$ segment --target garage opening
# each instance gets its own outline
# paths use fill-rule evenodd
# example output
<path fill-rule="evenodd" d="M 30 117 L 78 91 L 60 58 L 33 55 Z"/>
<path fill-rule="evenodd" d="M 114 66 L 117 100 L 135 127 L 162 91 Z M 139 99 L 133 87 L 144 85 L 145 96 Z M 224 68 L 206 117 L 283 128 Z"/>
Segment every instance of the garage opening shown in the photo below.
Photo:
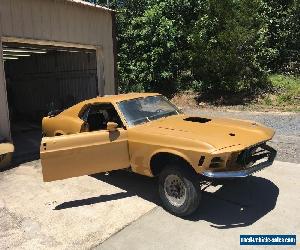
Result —
<path fill-rule="evenodd" d="M 43 46 L 36 46 L 23 44 L 7 43 L 3 43 L 3 52 L 5 75 L 7 88 L 8 104 L 9 108 L 12 138 L 15 146 L 15 152 L 13 160 L 15 164 L 39 158 L 39 149 L 42 136 L 41 125 L 42 118 L 51 112 L 65 109 L 83 100 L 98 96 L 97 72 L 96 51 L 92 50 Z"/>

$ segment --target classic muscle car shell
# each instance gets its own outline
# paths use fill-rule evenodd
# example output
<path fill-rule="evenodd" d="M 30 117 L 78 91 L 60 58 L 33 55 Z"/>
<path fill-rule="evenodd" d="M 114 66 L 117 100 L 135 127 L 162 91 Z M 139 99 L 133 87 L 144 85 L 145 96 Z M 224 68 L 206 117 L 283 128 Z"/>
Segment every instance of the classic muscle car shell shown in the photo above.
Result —
<path fill-rule="evenodd" d="M 44 181 L 50 181 L 125 168 L 129 168 L 134 172 L 152 177 L 161 174 L 165 166 L 172 165 L 179 165 L 187 169 L 194 175 L 200 175 L 212 178 L 224 178 L 245 177 L 267 166 L 271 165 L 277 152 L 265 144 L 274 136 L 274 130 L 256 122 L 233 119 L 183 115 L 175 106 L 171 104 L 161 95 L 154 93 L 134 93 L 120 95 L 100 97 L 82 102 L 58 114 L 43 118 L 43 127 L 44 137 L 41 146 L 41 157 L 43 168 Z M 145 101 L 145 107 L 139 108 L 141 118 L 130 120 L 136 114 L 131 110 Z M 151 110 L 159 101 L 162 107 L 155 111 Z M 126 110 L 123 106 L 127 103 L 131 105 Z M 169 113 L 164 114 L 164 109 L 168 109 Z M 188 214 L 188 208 L 182 215 Z M 168 207 L 176 214 L 181 214 Z"/>

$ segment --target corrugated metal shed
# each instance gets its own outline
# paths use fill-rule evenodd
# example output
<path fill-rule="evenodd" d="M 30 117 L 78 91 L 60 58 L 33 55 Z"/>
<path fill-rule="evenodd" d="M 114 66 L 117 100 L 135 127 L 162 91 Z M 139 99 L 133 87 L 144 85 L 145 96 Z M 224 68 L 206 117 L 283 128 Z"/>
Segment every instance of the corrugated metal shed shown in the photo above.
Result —
<path fill-rule="evenodd" d="M 7 98 L 4 67 L 2 55 L 2 43 L 28 44 L 44 46 L 65 47 L 89 49 L 95 51 L 96 69 L 97 86 L 99 94 L 114 94 L 116 89 L 115 82 L 114 27 L 115 13 L 109 9 L 86 2 L 75 0 L 1 0 L 0 3 L 0 135 L 9 136 L 10 134 L 9 116 L 7 104 Z M 85 75 L 75 79 L 73 87 L 83 81 L 88 83 L 89 88 L 94 88 L 92 86 L 95 78 Z M 70 81 L 65 79 L 66 73 L 65 76 L 58 77 L 59 91 L 66 91 L 70 85 Z M 41 68 L 51 67 L 51 61 L 56 59 L 47 58 L 47 62 L 40 61 Z M 61 67 L 67 67 L 68 61 L 67 55 L 61 62 Z M 77 87 L 72 89 L 79 99 L 85 97 L 80 95 Z M 40 85 L 48 86 L 48 83 L 41 81 Z M 85 67 L 88 65 L 76 65 L 76 67 Z M 31 70 L 27 68 L 28 72 Z M 40 78 L 44 73 L 42 72 Z"/>

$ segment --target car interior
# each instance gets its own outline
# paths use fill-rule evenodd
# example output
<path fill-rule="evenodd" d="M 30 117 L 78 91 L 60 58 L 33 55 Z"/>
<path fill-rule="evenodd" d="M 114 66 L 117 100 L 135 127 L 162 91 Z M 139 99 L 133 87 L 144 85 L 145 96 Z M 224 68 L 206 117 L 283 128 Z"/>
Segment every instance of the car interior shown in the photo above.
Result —
<path fill-rule="evenodd" d="M 118 127 L 124 127 L 122 122 L 117 112 L 112 104 L 108 103 L 104 104 L 96 104 L 88 106 L 81 117 L 81 119 L 85 121 L 87 123 L 89 132 L 102 130 L 106 130 L 107 128 L 107 123 L 110 122 L 114 122 L 118 124 Z"/>

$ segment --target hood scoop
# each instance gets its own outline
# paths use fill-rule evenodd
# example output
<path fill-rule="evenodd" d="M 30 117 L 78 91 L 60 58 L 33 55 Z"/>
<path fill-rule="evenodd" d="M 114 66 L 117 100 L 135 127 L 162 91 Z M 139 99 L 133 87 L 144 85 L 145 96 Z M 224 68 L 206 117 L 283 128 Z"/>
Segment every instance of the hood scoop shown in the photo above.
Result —
<path fill-rule="evenodd" d="M 200 117 L 190 117 L 183 119 L 186 121 L 200 123 L 206 123 L 211 121 L 211 119 L 204 118 Z"/>

